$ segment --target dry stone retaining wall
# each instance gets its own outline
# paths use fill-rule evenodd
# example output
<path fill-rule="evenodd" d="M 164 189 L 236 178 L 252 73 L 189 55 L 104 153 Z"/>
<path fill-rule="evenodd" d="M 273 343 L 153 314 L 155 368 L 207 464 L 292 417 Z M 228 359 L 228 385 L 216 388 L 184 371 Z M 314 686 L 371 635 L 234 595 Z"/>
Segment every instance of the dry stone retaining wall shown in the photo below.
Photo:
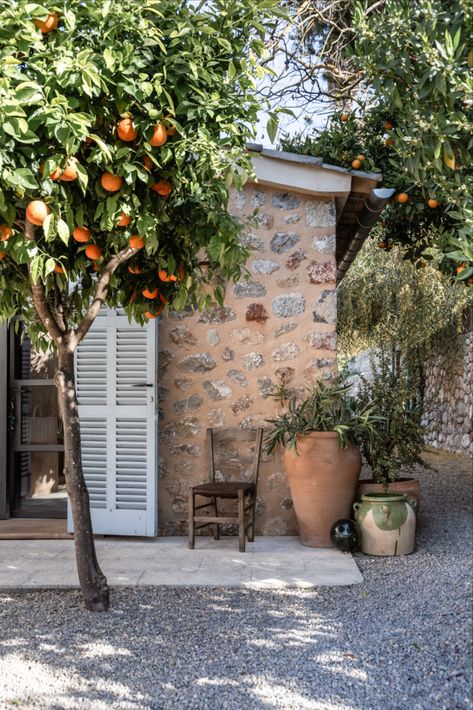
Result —
<path fill-rule="evenodd" d="M 426 442 L 434 447 L 458 453 L 463 452 L 473 452 L 473 333 L 469 333 L 462 338 L 462 346 L 457 358 L 446 363 L 436 358 L 427 368 L 426 373 L 425 402 L 425 412 L 424 422 L 431 429 Z"/>
<path fill-rule="evenodd" d="M 291 386 L 300 387 L 308 380 L 336 370 L 335 202 L 317 200 L 307 195 L 278 191 L 251 184 L 232 198 L 232 212 L 244 219 L 258 208 L 257 225 L 244 233 L 242 241 L 255 249 L 247 264 L 252 279 L 228 286 L 224 307 L 201 313 L 172 314 L 161 319 L 159 365 L 159 519 L 162 534 L 186 533 L 187 494 L 189 486 L 206 480 L 206 427 L 243 428 L 266 426 L 265 419 L 274 416 L 276 405 L 269 395 L 282 376 L 291 377 Z M 257 533 L 268 535 L 295 534 L 296 525 L 281 455 L 263 456 L 260 472 L 257 524 Z"/>

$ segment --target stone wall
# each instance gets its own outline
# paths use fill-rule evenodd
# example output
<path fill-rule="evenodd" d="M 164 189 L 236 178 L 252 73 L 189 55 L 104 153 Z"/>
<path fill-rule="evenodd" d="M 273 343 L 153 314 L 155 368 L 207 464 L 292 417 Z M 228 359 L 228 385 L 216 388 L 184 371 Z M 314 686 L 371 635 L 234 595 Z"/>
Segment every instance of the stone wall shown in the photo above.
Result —
<path fill-rule="evenodd" d="M 434 360 L 427 368 L 426 373 L 425 404 L 425 415 L 424 422 L 431 430 L 428 436 L 427 441 L 431 446 L 454 452 L 473 452 L 473 332 L 462 338 L 462 347 L 457 358 L 446 363 L 439 359 Z"/>
<path fill-rule="evenodd" d="M 244 219 L 258 208 L 257 226 L 242 237 L 254 250 L 248 264 L 252 279 L 228 287 L 224 307 L 201 313 L 186 312 L 167 316 L 160 321 L 159 386 L 160 412 L 159 435 L 159 518 L 161 534 L 186 533 L 187 494 L 189 486 L 207 480 L 205 436 L 207 427 L 246 428 L 265 426 L 265 419 L 275 415 L 275 402 L 270 396 L 272 386 L 283 375 L 290 377 L 292 386 L 301 386 L 309 379 L 328 373 L 336 368 L 335 201 L 318 201 L 306 195 L 276 191 L 251 184 L 232 198 L 232 212 Z M 257 533 L 268 535 L 294 534 L 297 529 L 281 456 L 279 452 L 276 456 L 263 456 L 260 474 L 257 525 Z"/>

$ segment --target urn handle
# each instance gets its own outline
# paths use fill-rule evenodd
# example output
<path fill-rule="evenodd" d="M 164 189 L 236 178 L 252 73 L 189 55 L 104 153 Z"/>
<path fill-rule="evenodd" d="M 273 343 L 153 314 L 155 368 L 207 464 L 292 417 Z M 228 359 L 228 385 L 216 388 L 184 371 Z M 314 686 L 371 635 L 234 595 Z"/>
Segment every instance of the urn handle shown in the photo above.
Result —
<path fill-rule="evenodd" d="M 417 502 L 416 499 L 412 498 L 408 499 L 407 498 L 407 503 L 415 510 L 417 506 Z"/>
<path fill-rule="evenodd" d="M 357 502 L 356 501 L 353 505 L 353 508 L 355 512 L 356 514 L 361 506 L 361 503 Z"/>

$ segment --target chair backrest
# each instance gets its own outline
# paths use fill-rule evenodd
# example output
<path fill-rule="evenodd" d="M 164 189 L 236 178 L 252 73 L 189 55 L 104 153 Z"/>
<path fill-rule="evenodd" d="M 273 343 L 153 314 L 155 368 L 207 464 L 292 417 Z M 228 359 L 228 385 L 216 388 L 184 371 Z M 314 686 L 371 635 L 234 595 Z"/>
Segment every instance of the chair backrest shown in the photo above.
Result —
<path fill-rule="evenodd" d="M 263 429 L 248 430 L 234 429 L 209 429 L 207 431 L 207 445 L 209 476 L 210 483 L 220 480 L 240 480 L 251 481 L 257 485 L 258 479 L 263 433 Z"/>

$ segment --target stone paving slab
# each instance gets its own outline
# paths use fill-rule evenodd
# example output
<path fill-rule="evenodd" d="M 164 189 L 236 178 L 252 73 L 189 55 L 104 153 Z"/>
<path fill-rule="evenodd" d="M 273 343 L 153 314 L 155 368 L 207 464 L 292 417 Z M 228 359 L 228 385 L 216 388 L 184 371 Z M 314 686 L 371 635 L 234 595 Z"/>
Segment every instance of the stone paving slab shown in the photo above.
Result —
<path fill-rule="evenodd" d="M 96 545 L 99 562 L 111 586 L 171 586 L 234 587 L 268 589 L 291 587 L 304 588 L 360 584 L 363 578 L 352 556 L 333 549 L 315 549 L 301 545 L 298 537 L 258 537 L 254 543 L 248 543 L 245 554 L 239 553 L 237 538 L 228 538 L 216 541 L 209 537 L 197 537 L 195 550 L 188 550 L 186 537 L 153 538 L 148 540 L 118 539 L 97 540 Z M 27 590 L 78 586 L 73 540 L 5 540 L 0 543 L 0 590 Z"/>

